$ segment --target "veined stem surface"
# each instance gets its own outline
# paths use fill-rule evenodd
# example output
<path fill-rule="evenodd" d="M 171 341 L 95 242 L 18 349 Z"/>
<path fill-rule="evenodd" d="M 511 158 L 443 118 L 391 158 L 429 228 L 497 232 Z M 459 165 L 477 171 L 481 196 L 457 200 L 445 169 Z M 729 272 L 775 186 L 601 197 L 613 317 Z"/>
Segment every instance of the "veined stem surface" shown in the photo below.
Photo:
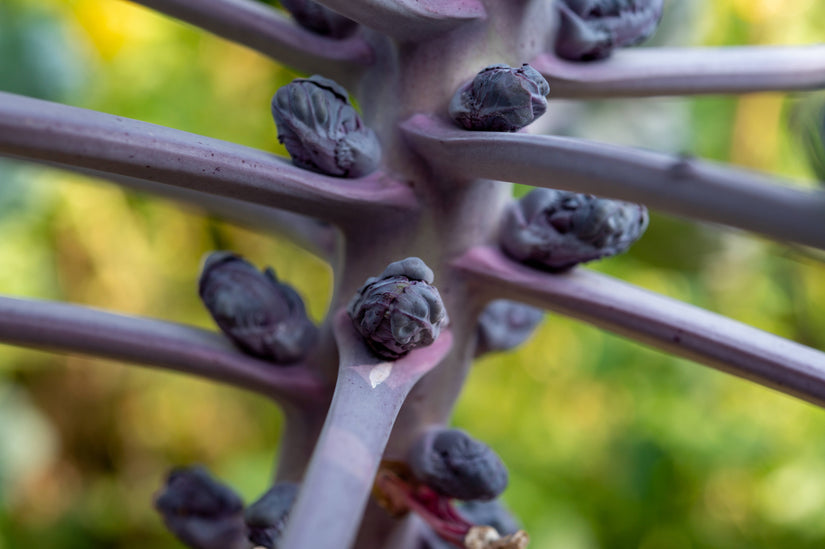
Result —
<path fill-rule="evenodd" d="M 410 188 L 379 171 L 360 179 L 344 179 L 319 174 L 296 167 L 289 162 L 266 152 L 219 140 L 121 117 L 0 92 L 0 154 L 61 167 L 91 169 L 103 175 L 125 176 L 213 195 L 291 211 L 339 223 L 358 222 L 366 215 L 399 215 L 418 206 Z"/>
<path fill-rule="evenodd" d="M 333 398 L 326 420 L 302 484 L 299 496 L 291 511 L 286 532 L 280 545 L 291 549 L 346 548 L 350 547 L 359 529 L 361 518 L 373 485 L 375 475 L 398 413 L 409 392 L 422 376 L 440 363 L 450 349 L 453 340 L 449 330 L 443 331 L 433 345 L 417 349 L 394 362 L 384 361 L 371 353 L 355 330 L 347 313 L 342 310 L 335 315 L 333 322 L 340 355 L 340 367 Z"/>
<path fill-rule="evenodd" d="M 351 77 L 373 61 L 372 48 L 360 37 L 356 36 L 341 40 L 324 37 L 298 26 L 269 6 L 253 0 L 131 0 L 134 2 L 194 25 L 221 37 L 248 47 L 284 64 L 303 72 L 320 72 L 332 77 Z"/>
<path fill-rule="evenodd" d="M 508 258 L 495 248 L 483 246 L 472 249 L 453 264 L 471 279 L 471 283 L 492 298 L 508 298 L 553 310 L 675 355 L 684 357 L 825 407 L 825 353 L 785 339 L 711 312 L 634 286 L 611 277 L 581 268 L 559 274 L 548 273 L 522 265 Z"/>
<path fill-rule="evenodd" d="M 241 352 L 220 334 L 189 326 L 152 319 L 127 316 L 74 305 L 0 296 L 0 342 L 52 351 L 85 354 L 173 370 L 206 378 L 257 392 L 274 398 L 282 402 L 303 406 L 325 402 L 326 394 L 321 380 L 301 365 L 282 366 L 254 358 Z"/>
<path fill-rule="evenodd" d="M 825 249 L 825 189 L 803 190 L 762 174 L 686 157 L 682 158 L 648 151 L 572 138 L 518 133 L 476 132 L 465 131 L 439 118 L 418 114 L 404 122 L 402 127 L 412 145 L 434 168 L 458 178 L 495 179 L 541 187 L 561 189 L 642 203 L 654 209 L 680 216 L 738 227 L 777 239 Z"/>
<path fill-rule="evenodd" d="M 691 48 L 646 48 L 617 50 L 607 59 L 590 62 L 572 62 L 561 59 L 551 53 L 543 54 L 530 62 L 550 83 L 552 98 L 580 99 L 710 94 L 732 94 L 773 91 L 811 90 L 825 87 L 825 45 L 805 46 L 759 46 Z"/>

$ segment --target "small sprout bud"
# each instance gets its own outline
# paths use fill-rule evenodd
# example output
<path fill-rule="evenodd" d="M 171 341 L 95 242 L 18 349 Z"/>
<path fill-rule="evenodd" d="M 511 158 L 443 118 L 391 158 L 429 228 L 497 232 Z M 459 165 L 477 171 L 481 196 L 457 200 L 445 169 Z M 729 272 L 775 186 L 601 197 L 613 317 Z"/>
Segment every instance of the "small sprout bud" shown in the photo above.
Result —
<path fill-rule="evenodd" d="M 449 113 L 452 119 L 467 130 L 513 132 L 530 124 L 545 112 L 547 107 L 546 95 L 550 92 L 549 85 L 540 73 L 525 63 L 520 69 L 502 64 L 485 67 L 473 80 L 459 88 L 449 104 Z"/>
<path fill-rule="evenodd" d="M 349 304 L 348 311 L 356 329 L 364 338 L 367 344 L 377 355 L 390 360 L 395 360 L 417 347 L 428 346 L 438 338 L 441 330 L 448 322 L 448 317 L 438 290 L 431 284 L 435 278 L 432 271 L 420 258 L 412 257 L 390 264 L 380 276 L 368 279 Z"/>
<path fill-rule="evenodd" d="M 199 283 L 199 295 L 221 330 L 243 350 L 256 356 L 285 364 L 302 359 L 309 351 L 317 337 L 317 329 L 307 316 L 302 300 L 294 289 L 278 281 L 273 270 L 269 268 L 261 272 L 237 254 L 224 251 L 212 252 L 205 260 Z"/>
<path fill-rule="evenodd" d="M 186 545 L 194 549 L 242 549 L 245 545 L 245 525 L 243 519 L 243 504 L 240 498 L 228 487 L 215 481 L 203 467 L 177 468 L 169 473 L 164 487 L 155 498 L 155 507 L 162 516 L 167 527 L 174 534 Z"/>
<path fill-rule="evenodd" d="M 557 4 L 560 15 L 555 50 L 559 57 L 574 61 L 583 61 L 596 60 L 608 57 L 615 48 L 630 46 L 640 43 L 655 32 L 662 14 L 663 0 L 559 0 Z"/>
<path fill-rule="evenodd" d="M 642 235 L 648 224 L 647 209 L 642 205 L 564 191 L 548 189 L 535 189 L 511 205 L 505 213 L 499 237 L 500 243 L 505 252 L 517 260 L 553 271 L 561 271 L 582 263 L 624 252 Z"/>
<path fill-rule="evenodd" d="M 490 302 L 478 317 L 478 341 L 476 355 L 497 351 L 505 351 L 517 347 L 529 338 L 544 316 L 543 310 L 511 300 L 500 299 Z"/>
<path fill-rule="evenodd" d="M 299 25 L 318 34 L 335 38 L 343 38 L 352 34 L 358 27 L 357 23 L 311 0 L 280 0 L 281 5 L 288 11 Z"/>
<path fill-rule="evenodd" d="M 409 457 L 409 464 L 413 475 L 416 479 L 444 496 L 461 500 L 492 499 L 501 494 L 507 486 L 508 476 L 506 468 L 494 451 L 486 445 L 472 438 L 463 431 L 452 429 L 429 430 L 413 447 Z"/>
<path fill-rule="evenodd" d="M 369 174 L 377 168 L 380 161 L 381 150 L 376 134 L 364 125 L 358 114 L 349 102 L 346 90 L 331 80 L 315 75 L 306 79 L 297 79 L 277 91 L 272 100 L 272 113 L 278 129 L 278 138 L 285 146 L 296 166 L 334 176 L 355 178 Z"/>
<path fill-rule="evenodd" d="M 298 484 L 287 482 L 276 484 L 247 509 L 245 513 L 245 520 L 248 527 L 248 533 L 249 541 L 256 547 L 263 547 L 267 549 L 277 549 L 278 541 L 284 532 L 291 509 L 297 496 Z"/>

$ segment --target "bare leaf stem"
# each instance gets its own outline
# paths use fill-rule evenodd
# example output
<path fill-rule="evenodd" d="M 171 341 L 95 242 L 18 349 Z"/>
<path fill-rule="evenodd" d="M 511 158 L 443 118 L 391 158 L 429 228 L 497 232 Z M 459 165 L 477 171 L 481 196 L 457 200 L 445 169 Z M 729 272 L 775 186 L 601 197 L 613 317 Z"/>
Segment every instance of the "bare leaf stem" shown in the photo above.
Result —
<path fill-rule="evenodd" d="M 530 62 L 551 84 L 551 97 L 580 99 L 710 94 L 736 94 L 753 92 L 807 90 L 825 88 L 825 45 L 806 46 L 758 46 L 690 48 L 645 48 L 618 50 L 608 59 L 592 62 L 572 62 L 561 59 L 550 53 L 543 54 Z"/>
<path fill-rule="evenodd" d="M 472 249 L 453 264 L 470 278 L 470 283 L 487 297 L 513 299 L 561 313 L 678 356 L 684 357 L 825 407 L 825 353 L 788 340 L 705 310 L 637 287 L 614 278 L 581 268 L 562 274 L 550 274 L 516 263 L 495 248 L 483 246 Z"/>
<path fill-rule="evenodd" d="M 404 122 L 402 127 L 413 147 L 434 167 L 442 173 L 465 179 L 494 179 L 542 187 L 561 189 L 642 203 L 651 208 L 679 216 L 733 226 L 765 235 L 777 240 L 795 242 L 818 248 L 825 248 L 825 189 L 807 190 L 763 174 L 686 157 L 680 157 L 575 138 L 517 133 L 468 132 L 436 117 L 418 114 Z"/>
<path fill-rule="evenodd" d="M 341 40 L 328 38 L 301 28 L 269 6 L 253 0 L 131 0 L 137 3 L 201 28 L 228 40 L 244 45 L 273 59 L 303 72 L 320 72 L 335 78 L 358 72 L 373 61 L 372 48 L 360 37 L 356 36 Z"/>
<path fill-rule="evenodd" d="M 245 355 L 220 334 L 190 326 L 153 319 L 129 316 L 68 304 L 0 296 L 0 341 L 21 346 L 58 352 L 85 354 L 173 370 L 210 379 L 270 396 L 281 402 L 301 406 L 324 402 L 326 395 L 322 381 L 302 365 L 280 366 Z"/>
<path fill-rule="evenodd" d="M 0 154 L 66 168 L 95 170 L 99 175 L 126 176 L 135 180 L 146 180 L 155 188 L 160 184 L 273 208 L 283 209 L 341 224 L 362 222 L 364 216 L 397 216 L 418 206 L 411 189 L 379 171 L 360 179 L 343 179 L 319 174 L 296 167 L 289 162 L 266 152 L 219 140 L 126 118 L 0 92 Z"/>

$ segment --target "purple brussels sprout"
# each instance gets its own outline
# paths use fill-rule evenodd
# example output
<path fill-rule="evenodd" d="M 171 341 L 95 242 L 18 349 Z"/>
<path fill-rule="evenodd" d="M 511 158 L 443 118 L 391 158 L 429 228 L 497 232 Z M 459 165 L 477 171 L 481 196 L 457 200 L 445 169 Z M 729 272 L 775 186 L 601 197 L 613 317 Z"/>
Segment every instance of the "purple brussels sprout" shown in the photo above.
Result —
<path fill-rule="evenodd" d="M 381 150 L 376 134 L 364 125 L 358 114 L 349 102 L 346 90 L 334 81 L 315 75 L 308 78 L 297 79 L 278 90 L 272 100 L 272 114 L 278 129 L 278 138 L 285 146 L 294 164 L 300 167 L 333 176 L 354 178 L 366 175 L 374 171 L 380 162 Z"/>
<path fill-rule="evenodd" d="M 280 0 L 281 5 L 288 11 L 299 25 L 318 34 L 338 38 L 343 38 L 352 34 L 358 27 L 357 23 L 311 0 Z"/>
<path fill-rule="evenodd" d="M 298 490 L 298 484 L 289 482 L 283 482 L 277 484 L 246 509 L 245 518 L 248 529 L 248 539 L 256 547 L 262 547 L 268 549 L 277 549 L 279 540 L 285 530 L 290 511 L 297 496 Z"/>
<path fill-rule="evenodd" d="M 582 263 L 624 252 L 642 235 L 648 224 L 647 209 L 642 205 L 615 200 L 598 198 L 592 195 L 549 189 L 535 189 L 511 205 L 504 214 L 499 236 L 499 242 L 504 251 L 516 260 L 552 271 L 561 271 Z"/>
<path fill-rule="evenodd" d="M 410 468 L 416 480 L 428 486 L 436 492 L 449 498 L 464 500 L 488 500 L 496 498 L 504 491 L 508 483 L 508 471 L 498 456 L 491 448 L 460 430 L 452 429 L 434 429 L 424 434 L 412 447 L 409 457 Z"/>
<path fill-rule="evenodd" d="M 479 316 L 477 329 L 478 339 L 476 356 L 489 352 L 509 350 L 518 346 L 527 340 L 544 317 L 544 310 L 521 303 L 500 298 L 489 303 Z"/>
<path fill-rule="evenodd" d="M 308 353 L 317 337 L 317 328 L 307 316 L 303 302 L 295 290 L 288 285 L 279 282 L 273 270 L 269 267 L 262 273 L 236 253 L 224 251 L 212 252 L 206 259 L 199 279 L 199 295 L 220 329 L 242 349 L 250 354 L 284 364 L 300 360 Z"/>
<path fill-rule="evenodd" d="M 585 61 L 602 59 L 608 57 L 614 48 L 630 46 L 640 43 L 654 33 L 658 26 L 663 10 L 663 0 L 557 0 L 560 17 L 555 49 L 556 53 L 559 57 L 574 61 Z"/>
<path fill-rule="evenodd" d="M 415 348 L 430 345 L 438 338 L 440 331 L 448 322 L 448 317 L 438 290 L 432 284 L 435 275 L 420 258 L 411 257 L 390 264 L 380 276 L 369 278 L 350 302 L 348 312 L 357 330 L 374 353 L 389 360 L 395 360 Z"/>
<path fill-rule="evenodd" d="M 242 549 L 246 547 L 246 528 L 243 518 L 243 504 L 239 496 L 228 487 L 214 480 L 204 468 L 200 467 L 175 468 L 169 473 L 165 485 L 155 498 L 155 507 L 162 516 L 167 528 L 187 546 L 194 549 Z"/>
<path fill-rule="evenodd" d="M 549 85 L 542 75 L 526 63 L 519 68 L 513 68 L 504 64 L 486 66 L 475 78 L 458 89 L 449 105 L 449 113 L 452 119 L 466 129 L 480 131 L 514 132 L 528 125 L 545 113 L 547 106 L 546 97 L 550 90 Z"/>

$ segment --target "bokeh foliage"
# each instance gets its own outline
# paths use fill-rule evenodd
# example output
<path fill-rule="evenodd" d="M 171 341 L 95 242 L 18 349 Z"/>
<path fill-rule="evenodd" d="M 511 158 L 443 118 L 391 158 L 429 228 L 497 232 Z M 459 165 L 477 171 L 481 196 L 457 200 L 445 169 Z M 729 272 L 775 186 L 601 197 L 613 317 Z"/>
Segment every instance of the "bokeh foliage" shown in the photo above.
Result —
<path fill-rule="evenodd" d="M 457 408 L 455 422 L 497 449 L 511 469 L 512 483 L 504 498 L 523 520 L 538 549 L 657 549 L 822 547 L 825 528 L 825 412 L 813 406 L 683 360 L 679 360 L 553 314 L 534 338 L 517 352 L 486 357 L 474 369 Z M 266 489 L 282 425 L 278 409 L 256 396 L 184 376 L 80 357 L 62 357 L 3 346 L 0 355 L 0 547 L 179 547 L 150 508 L 151 496 L 170 465 L 203 462 L 250 500 Z M 305 296 L 314 319 L 323 317 L 332 286 L 329 267 L 285 241 L 221 222 L 193 209 L 71 174 L 3 161 L 0 165 L 0 293 L 64 301 L 212 327 L 197 298 L 195 282 L 202 254 L 216 248 L 232 248 L 260 265 L 269 264 Z M 0 69 L 0 88 L 187 130 L 283 154 L 269 114 L 269 97 L 294 75 L 251 52 L 122 0 L 5 0 L 0 6 Z M 825 347 L 825 267 L 806 254 L 727 229 L 654 215 L 647 236 L 628 254 L 591 267 L 815 347 Z M 637 104 L 637 120 L 619 126 L 628 140 L 656 149 L 658 141 L 645 140 L 643 110 L 663 114 L 651 124 L 671 132 L 674 150 L 781 174 L 812 185 L 812 175 L 787 127 L 792 95 L 757 94 L 741 98 L 714 97 L 691 100 L 655 100 L 626 100 L 585 105 L 564 131 L 614 141 L 615 115 Z M 817 0 L 680 0 L 695 7 L 697 28 L 684 39 L 715 45 L 822 42 L 825 4 Z"/>

